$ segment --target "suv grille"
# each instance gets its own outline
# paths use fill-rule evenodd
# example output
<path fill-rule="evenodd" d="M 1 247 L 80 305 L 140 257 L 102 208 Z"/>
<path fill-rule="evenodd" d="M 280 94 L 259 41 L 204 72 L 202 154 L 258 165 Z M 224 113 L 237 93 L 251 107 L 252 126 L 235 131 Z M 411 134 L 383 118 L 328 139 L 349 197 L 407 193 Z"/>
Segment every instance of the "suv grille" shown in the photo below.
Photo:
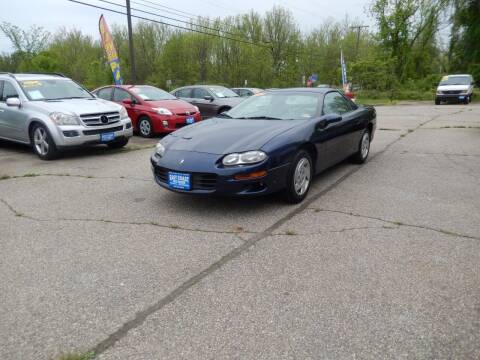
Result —
<path fill-rule="evenodd" d="M 119 112 L 109 112 L 107 113 L 102 113 L 86 114 L 80 115 L 80 117 L 83 123 L 87 126 L 102 126 L 111 124 L 116 123 L 120 121 L 120 116 Z"/>
<path fill-rule="evenodd" d="M 215 190 L 217 182 L 217 175 L 209 173 L 191 173 L 191 184 L 192 190 Z M 168 184 L 168 175 L 169 169 L 156 167 L 155 169 L 155 173 L 159 181 L 165 184 Z"/>
<path fill-rule="evenodd" d="M 443 94 L 456 95 L 461 93 L 463 91 L 459 90 L 451 90 L 449 91 L 443 91 Z"/>

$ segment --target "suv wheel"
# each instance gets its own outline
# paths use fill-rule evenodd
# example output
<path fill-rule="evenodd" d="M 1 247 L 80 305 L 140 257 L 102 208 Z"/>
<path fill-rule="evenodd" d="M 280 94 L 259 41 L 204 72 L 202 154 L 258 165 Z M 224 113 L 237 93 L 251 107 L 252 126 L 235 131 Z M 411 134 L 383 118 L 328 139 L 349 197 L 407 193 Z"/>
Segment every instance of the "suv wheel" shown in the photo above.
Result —
<path fill-rule="evenodd" d="M 300 150 L 295 156 L 287 175 L 287 186 L 284 192 L 286 201 L 293 204 L 300 203 L 307 196 L 313 177 L 313 170 L 312 161 L 309 153 L 304 150 Z"/>
<path fill-rule="evenodd" d="M 144 116 L 139 119 L 138 127 L 140 135 L 143 137 L 144 137 L 148 138 L 153 136 L 153 128 L 151 122 L 149 118 Z"/>
<path fill-rule="evenodd" d="M 40 124 L 36 124 L 32 129 L 31 134 L 31 142 L 34 150 L 37 155 L 43 160 L 50 160 L 56 158 L 58 155 L 58 151 L 54 142 L 47 129 L 44 125 Z"/>

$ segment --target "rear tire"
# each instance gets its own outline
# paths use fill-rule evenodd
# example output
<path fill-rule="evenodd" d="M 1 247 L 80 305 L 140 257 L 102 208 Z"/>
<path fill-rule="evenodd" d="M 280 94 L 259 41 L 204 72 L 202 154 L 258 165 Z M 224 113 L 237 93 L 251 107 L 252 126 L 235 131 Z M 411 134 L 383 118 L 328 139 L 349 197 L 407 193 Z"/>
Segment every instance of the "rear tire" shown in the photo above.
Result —
<path fill-rule="evenodd" d="M 304 150 L 300 150 L 294 157 L 287 174 L 287 185 L 284 191 L 284 195 L 285 199 L 288 203 L 295 204 L 302 202 L 308 194 L 313 176 L 313 163 L 310 154 Z"/>
<path fill-rule="evenodd" d="M 122 138 L 124 139 L 117 140 L 107 144 L 108 148 L 113 149 L 117 149 L 125 147 L 128 144 L 129 140 L 128 138 Z"/>
<path fill-rule="evenodd" d="M 353 155 L 352 160 L 354 163 L 361 164 L 365 163 L 368 157 L 370 150 L 370 132 L 367 130 L 365 130 L 359 143 L 357 152 Z"/>
<path fill-rule="evenodd" d="M 58 157 L 59 153 L 54 141 L 51 136 L 47 128 L 44 125 L 36 123 L 33 127 L 30 134 L 31 143 L 34 151 L 40 159 L 45 160 L 52 160 Z"/>
<path fill-rule="evenodd" d="M 138 129 L 140 136 L 147 138 L 151 138 L 154 134 L 152 124 L 149 118 L 145 116 L 144 116 L 139 119 L 138 125 Z"/>

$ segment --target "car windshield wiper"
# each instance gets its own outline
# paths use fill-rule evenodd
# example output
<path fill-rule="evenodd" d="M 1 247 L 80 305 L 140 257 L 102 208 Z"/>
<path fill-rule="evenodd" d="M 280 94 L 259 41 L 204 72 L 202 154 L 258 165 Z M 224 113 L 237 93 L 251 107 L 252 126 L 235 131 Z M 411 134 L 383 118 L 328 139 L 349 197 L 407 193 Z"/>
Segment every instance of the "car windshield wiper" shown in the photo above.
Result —
<path fill-rule="evenodd" d="M 251 117 L 239 117 L 236 119 L 256 119 L 273 120 L 282 120 L 284 119 L 274 117 L 266 116 L 253 116 Z"/>
<path fill-rule="evenodd" d="M 74 96 L 72 97 L 68 97 L 52 98 L 46 99 L 44 100 L 51 101 L 59 100 L 70 99 L 93 99 L 89 97 L 84 97 Z"/>

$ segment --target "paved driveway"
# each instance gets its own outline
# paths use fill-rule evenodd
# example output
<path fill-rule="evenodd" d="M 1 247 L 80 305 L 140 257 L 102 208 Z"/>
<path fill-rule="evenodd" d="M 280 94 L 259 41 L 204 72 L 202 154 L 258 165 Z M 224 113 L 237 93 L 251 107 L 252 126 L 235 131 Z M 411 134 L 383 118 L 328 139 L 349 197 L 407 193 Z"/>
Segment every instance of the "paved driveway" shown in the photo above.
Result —
<path fill-rule="evenodd" d="M 173 194 L 160 189 L 152 180 L 148 160 L 155 142 L 136 138 L 126 151 L 111 152 L 100 148 L 76 151 L 54 162 L 41 162 L 26 148 L 0 142 L 0 359 L 51 359 L 63 352 L 96 352 L 99 359 L 389 359 L 480 359 L 480 105 L 416 105 L 378 107 L 378 129 L 369 162 L 363 166 L 343 163 L 317 178 L 305 203 L 290 207 L 274 196 L 256 200 L 203 199 Z"/>

